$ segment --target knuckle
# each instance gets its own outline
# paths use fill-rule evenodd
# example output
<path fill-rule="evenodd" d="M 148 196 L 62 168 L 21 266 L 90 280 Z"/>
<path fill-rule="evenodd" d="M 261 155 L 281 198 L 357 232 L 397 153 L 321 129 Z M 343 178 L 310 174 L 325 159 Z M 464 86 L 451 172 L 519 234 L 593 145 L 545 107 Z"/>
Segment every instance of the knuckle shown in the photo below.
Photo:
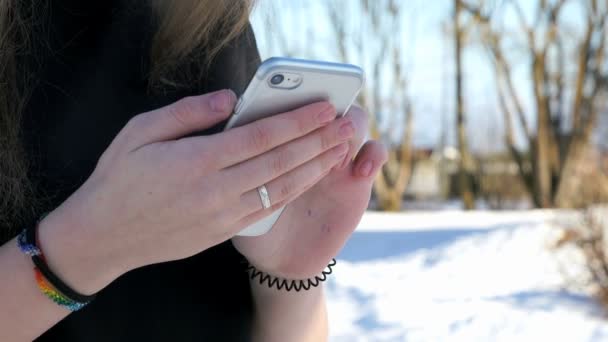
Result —
<path fill-rule="evenodd" d="M 178 125 L 187 126 L 191 122 L 193 117 L 197 111 L 197 100 L 193 97 L 185 97 L 168 107 L 168 111 Z"/>
<path fill-rule="evenodd" d="M 282 149 L 276 152 L 276 156 L 271 159 L 270 171 L 275 175 L 279 175 L 285 172 L 289 167 L 290 162 L 291 158 L 291 154 L 287 149 Z"/>
<path fill-rule="evenodd" d="M 267 150 L 270 146 L 271 142 L 271 135 L 268 128 L 259 123 L 255 122 L 251 126 L 249 142 L 257 151 L 263 151 Z"/>
<path fill-rule="evenodd" d="M 225 207 L 226 209 L 225 203 L 228 197 L 227 191 L 226 193 L 223 188 L 219 183 L 208 181 L 210 182 L 204 182 L 201 187 L 201 191 L 197 191 L 198 201 L 196 201 L 196 205 L 204 205 L 205 210 L 213 212 L 221 212 Z M 196 210 L 200 210 L 200 207 L 194 209 Z"/>
<path fill-rule="evenodd" d="M 198 143 L 187 139 L 167 142 L 163 143 L 169 149 L 169 153 L 180 163 L 175 166 L 184 164 L 192 174 L 199 175 L 202 173 L 207 173 L 207 171 L 215 167 L 217 158 L 217 153 L 213 153 L 212 149 L 206 148 L 205 145 L 206 137 L 196 137 L 202 142 Z"/>
<path fill-rule="evenodd" d="M 331 168 L 335 165 L 337 160 L 334 153 L 327 153 L 321 157 L 319 161 L 320 162 L 316 164 L 315 168 L 315 172 L 320 175 L 321 174 L 326 170 L 330 169 Z"/>
<path fill-rule="evenodd" d="M 321 149 L 324 151 L 329 149 L 335 144 L 336 138 L 335 140 L 335 135 L 333 131 L 328 129 L 324 129 L 321 133 L 320 139 Z"/>
<path fill-rule="evenodd" d="M 192 163 L 195 170 L 204 171 L 210 169 L 214 164 L 213 158 L 214 154 L 206 150 L 198 150 L 191 147 L 189 152 L 187 153 L 191 156 L 190 159 Z"/>
<path fill-rule="evenodd" d="M 220 222 L 220 227 L 225 227 L 229 226 L 233 224 L 234 216 L 234 212 L 228 211 L 223 211 L 216 215 L 216 222 Z M 232 237 L 230 233 L 231 231 L 227 229 L 215 229 L 215 233 L 218 234 L 217 241 L 224 241 L 228 240 Z M 200 226 L 204 227 L 207 225 L 202 225 Z"/>
<path fill-rule="evenodd" d="M 277 203 L 272 205 L 269 209 L 270 212 L 273 212 L 278 210 L 285 206 L 287 203 L 287 201 L 286 200 L 282 200 Z"/>
<path fill-rule="evenodd" d="M 304 135 L 305 134 L 310 130 L 311 126 L 309 116 L 305 116 L 299 115 L 300 116 L 296 116 L 292 119 L 294 122 L 294 124 L 298 134 L 300 135 Z"/>
<path fill-rule="evenodd" d="M 210 173 L 210 172 L 219 170 L 218 165 L 218 159 L 217 153 L 213 153 L 212 151 L 208 150 L 201 151 L 195 152 L 194 161 L 194 170 L 190 170 L 195 174 L 200 175 L 205 175 Z"/>
<path fill-rule="evenodd" d="M 124 130 L 127 134 L 131 134 L 130 133 L 138 130 L 143 126 L 145 121 L 147 120 L 146 115 L 147 114 L 140 114 L 133 116 L 127 123 L 124 128 Z"/>
<path fill-rule="evenodd" d="M 130 146 L 135 142 L 133 142 L 137 137 L 145 126 L 147 121 L 149 121 L 148 115 L 144 114 L 139 114 L 132 117 L 125 125 L 122 129 L 117 136 L 117 142 L 121 145 Z"/>
<path fill-rule="evenodd" d="M 295 184 L 291 178 L 288 178 L 280 184 L 279 189 L 279 200 L 282 200 L 288 198 L 292 194 L 295 189 Z"/>

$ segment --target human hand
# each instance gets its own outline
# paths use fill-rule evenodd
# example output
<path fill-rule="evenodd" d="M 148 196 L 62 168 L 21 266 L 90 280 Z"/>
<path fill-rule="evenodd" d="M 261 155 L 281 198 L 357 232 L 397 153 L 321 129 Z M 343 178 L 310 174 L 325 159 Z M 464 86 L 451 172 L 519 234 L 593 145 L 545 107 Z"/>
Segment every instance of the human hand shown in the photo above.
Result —
<path fill-rule="evenodd" d="M 222 91 L 211 94 L 186 98 L 166 107 L 135 116 L 122 130 L 101 157 L 93 174 L 73 195 L 41 222 L 39 232 L 42 249 L 51 269 L 67 282 L 84 293 L 97 291 L 126 271 L 145 265 L 188 257 L 228 239 L 244 228 L 249 217 L 266 214 L 283 205 L 342 160 L 346 152 L 346 142 L 354 133 L 348 119 L 335 120 L 335 109 L 326 102 L 317 103 L 210 136 L 183 137 L 227 119 L 237 99 L 231 91 Z M 265 183 L 277 205 L 269 210 L 262 210 L 256 188 Z"/>
<path fill-rule="evenodd" d="M 288 279 L 305 279 L 318 275 L 338 252 L 356 227 L 368 205 L 374 178 L 387 159 L 387 152 L 379 142 L 370 141 L 363 146 L 353 162 L 348 158 L 344 166 L 336 168 L 327 174 L 321 175 L 316 183 L 302 194 L 294 193 L 297 198 L 287 206 L 270 232 L 258 237 L 236 237 L 231 240 L 236 248 L 257 268 L 272 275 Z M 356 153 L 367 131 L 367 115 L 362 109 L 355 107 L 346 115 L 355 123 L 356 133 L 350 141 L 350 156 Z"/>

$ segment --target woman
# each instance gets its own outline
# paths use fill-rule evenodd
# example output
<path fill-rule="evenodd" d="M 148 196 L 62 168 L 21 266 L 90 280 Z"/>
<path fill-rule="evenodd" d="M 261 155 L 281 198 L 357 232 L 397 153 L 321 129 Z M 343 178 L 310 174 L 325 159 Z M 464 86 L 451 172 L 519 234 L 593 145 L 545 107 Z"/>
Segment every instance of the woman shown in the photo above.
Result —
<path fill-rule="evenodd" d="M 366 207 L 373 178 L 387 158 L 379 143 L 368 142 L 357 152 L 367 128 L 365 113 L 354 108 L 347 117 L 334 120 L 336 113 L 328 103 L 317 103 L 227 132 L 221 130 L 240 94 L 260 61 L 248 20 L 250 2 L 225 1 L 34 1 L 0 0 L 0 227 L 5 237 L 0 248 L 0 301 L 0 341 L 102 341 L 189 341 L 200 340 L 319 341 L 327 338 L 327 319 L 322 285 L 298 292 L 279 290 L 251 279 L 247 264 L 268 275 L 290 280 L 310 278 L 320 274 L 354 229 Z M 288 202 L 288 206 L 270 233 L 256 238 L 232 237 L 242 228 Z M 56 281 L 31 263 L 36 257 L 71 291 L 82 296 L 96 295 L 95 299 L 75 308 L 64 303 Z M 263 211 L 257 188 L 266 184 L 274 207 Z M 38 235 L 16 237 L 24 227 Z"/>

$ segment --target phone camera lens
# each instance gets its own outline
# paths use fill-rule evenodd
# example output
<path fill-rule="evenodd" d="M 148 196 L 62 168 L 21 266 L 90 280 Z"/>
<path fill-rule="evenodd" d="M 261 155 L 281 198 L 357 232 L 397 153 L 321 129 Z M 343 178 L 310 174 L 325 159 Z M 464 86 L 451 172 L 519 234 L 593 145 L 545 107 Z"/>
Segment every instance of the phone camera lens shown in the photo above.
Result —
<path fill-rule="evenodd" d="M 277 74 L 273 76 L 270 81 L 272 85 L 277 85 L 281 84 L 284 80 L 284 76 L 281 74 Z"/>

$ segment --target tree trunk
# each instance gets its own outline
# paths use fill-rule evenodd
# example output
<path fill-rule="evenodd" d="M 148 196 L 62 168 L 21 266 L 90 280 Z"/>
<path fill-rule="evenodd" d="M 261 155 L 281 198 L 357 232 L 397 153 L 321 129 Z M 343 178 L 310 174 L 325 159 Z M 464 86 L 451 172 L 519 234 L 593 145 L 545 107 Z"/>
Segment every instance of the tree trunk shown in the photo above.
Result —
<path fill-rule="evenodd" d="M 406 112 L 406 130 L 404 134 L 400 146 L 396 149 L 389 150 L 389 159 L 387 163 L 384 167 L 390 169 L 396 170 L 397 173 L 385 172 L 384 168 L 375 180 L 374 187 L 378 201 L 379 209 L 386 211 L 400 211 L 402 200 L 411 176 L 412 170 L 412 151 L 413 129 L 413 115 L 411 107 L 407 105 Z M 371 121 L 372 136 L 378 134 L 375 121 Z"/>
<path fill-rule="evenodd" d="M 386 211 L 397 212 L 401 210 L 402 199 L 397 192 L 393 191 L 380 198 L 379 199 L 379 207 L 382 211 Z"/>
<path fill-rule="evenodd" d="M 535 182 L 534 197 L 541 208 L 548 208 L 552 206 L 552 196 L 551 167 L 550 163 L 551 149 L 549 110 L 546 105 L 546 90 L 544 86 L 544 73 L 543 58 L 538 54 L 534 54 L 532 66 L 533 70 L 534 93 L 537 110 L 537 128 L 536 147 L 534 155 L 535 161 Z"/>
<path fill-rule="evenodd" d="M 574 82 L 570 91 L 565 91 L 565 81 L 571 78 L 566 76 L 564 42 L 571 37 L 561 26 L 558 19 L 566 1 L 537 1 L 536 24 L 527 24 L 527 19 L 520 1 L 510 1 L 518 18 L 522 32 L 527 33 L 527 49 L 530 54 L 530 69 L 534 100 L 531 107 L 535 109 L 536 119 L 535 133 L 528 129 L 522 106 L 511 79 L 511 69 L 502 51 L 500 40 L 508 33 L 494 30 L 491 16 L 485 15 L 481 8 L 472 6 L 462 0 L 458 0 L 463 9 L 467 10 L 486 31 L 483 37 L 496 63 L 497 74 L 503 83 L 497 82 L 500 105 L 506 120 L 507 146 L 520 170 L 520 174 L 531 194 L 536 207 L 545 208 L 557 205 L 571 207 L 577 202 L 584 203 L 582 185 L 593 184 L 588 191 L 594 193 L 608 187 L 604 181 L 592 181 L 589 177 L 592 160 L 583 156 L 588 154 L 597 114 L 593 105 L 605 88 L 601 85 L 606 77 L 605 62 L 608 9 L 596 0 L 586 1 L 586 29 L 581 40 L 568 42 L 577 54 Z M 513 128 L 509 120 L 517 114 L 528 141 L 529 159 L 525 164 L 523 158 L 528 159 L 527 154 L 521 154 L 515 146 Z M 571 112 L 565 113 L 563 93 L 572 93 Z M 564 118 L 570 119 L 571 131 L 563 132 L 568 121 Z M 508 107 L 507 98 L 515 108 L 515 114 Z M 555 48 L 557 55 L 552 54 Z M 529 162 L 531 170 L 527 167 Z"/>
<path fill-rule="evenodd" d="M 472 188 L 471 180 L 468 169 L 470 162 L 466 132 L 466 123 L 464 111 L 462 84 L 462 43 L 463 33 L 460 24 L 460 17 L 461 5 L 458 0 L 454 0 L 454 40 L 456 67 L 456 117 L 458 142 L 460 155 L 459 166 L 459 189 L 463 203 L 465 209 L 470 210 L 475 208 L 474 198 Z"/>

